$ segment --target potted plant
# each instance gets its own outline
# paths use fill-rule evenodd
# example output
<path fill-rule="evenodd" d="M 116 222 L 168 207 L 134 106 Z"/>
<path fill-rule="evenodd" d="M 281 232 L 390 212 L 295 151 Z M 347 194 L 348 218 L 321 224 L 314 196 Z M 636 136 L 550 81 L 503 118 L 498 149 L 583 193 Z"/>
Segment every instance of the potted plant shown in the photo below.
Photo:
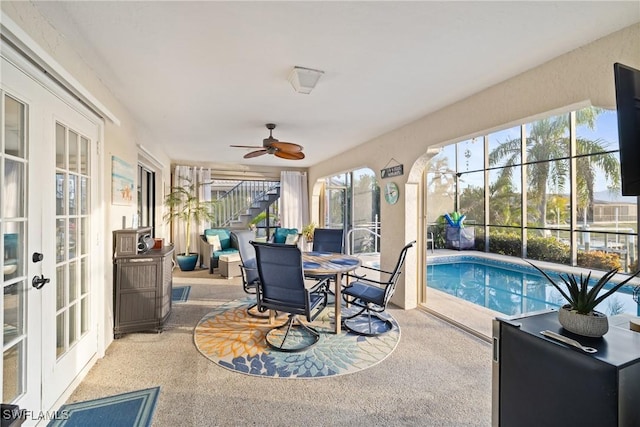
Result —
<path fill-rule="evenodd" d="M 175 221 L 184 227 L 185 239 L 185 249 L 184 253 L 176 254 L 176 260 L 181 270 L 186 271 L 194 270 L 198 259 L 198 253 L 190 252 L 191 240 L 191 227 L 193 223 L 198 224 L 202 221 L 213 221 L 215 218 L 213 207 L 216 202 L 208 201 L 201 201 L 198 196 L 196 185 L 192 183 L 190 179 L 184 178 L 181 179 L 187 185 L 172 187 L 170 192 L 165 197 L 165 204 L 169 210 L 164 217 L 165 221 L 169 223 Z"/>
<path fill-rule="evenodd" d="M 618 272 L 617 268 L 610 270 L 599 279 L 596 284 L 590 287 L 591 271 L 584 277 L 581 273 L 579 278 L 572 274 L 559 275 L 563 285 L 556 282 L 545 272 L 531 262 L 527 261 L 547 279 L 561 294 L 569 302 L 558 309 L 559 323 L 568 331 L 588 337 L 602 337 L 608 330 L 608 320 L 605 314 L 595 310 L 595 307 L 640 273 L 640 269 L 623 281 L 614 285 L 603 294 L 598 295 L 604 287 Z"/>
<path fill-rule="evenodd" d="M 312 244 L 313 240 L 315 229 L 317 225 L 313 222 L 308 224 L 303 227 L 301 233 L 304 239 L 304 241 L 308 244 Z M 310 251 L 310 248 L 306 248 L 309 249 Z"/>

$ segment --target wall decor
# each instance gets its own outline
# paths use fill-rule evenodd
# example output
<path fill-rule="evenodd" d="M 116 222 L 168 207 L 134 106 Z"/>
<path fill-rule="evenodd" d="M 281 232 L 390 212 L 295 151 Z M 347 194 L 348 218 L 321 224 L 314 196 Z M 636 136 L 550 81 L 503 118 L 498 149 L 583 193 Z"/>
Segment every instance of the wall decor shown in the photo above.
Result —
<path fill-rule="evenodd" d="M 393 157 L 382 170 L 381 168 L 381 178 L 383 179 L 403 175 L 403 164 L 401 164 L 396 160 Z M 393 166 L 388 166 L 393 162 L 397 164 Z"/>
<path fill-rule="evenodd" d="M 392 205 L 396 203 L 397 203 L 399 196 L 399 190 L 398 185 L 394 182 L 390 182 L 386 184 L 385 183 L 384 191 L 384 195 L 386 202 Z"/>
<path fill-rule="evenodd" d="M 112 156 L 112 204 L 117 205 L 131 205 L 133 201 L 134 189 L 134 167 L 123 160 L 115 156 Z"/>

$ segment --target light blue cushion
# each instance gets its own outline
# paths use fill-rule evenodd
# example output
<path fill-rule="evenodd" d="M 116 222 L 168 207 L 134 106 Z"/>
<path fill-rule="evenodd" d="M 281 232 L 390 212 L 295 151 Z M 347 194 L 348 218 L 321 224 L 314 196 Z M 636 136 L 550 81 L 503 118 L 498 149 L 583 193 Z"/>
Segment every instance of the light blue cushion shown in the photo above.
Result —
<path fill-rule="evenodd" d="M 225 229 L 205 229 L 204 231 L 205 241 L 207 236 L 211 236 L 215 235 L 219 237 L 221 245 L 221 249 L 223 250 L 231 248 L 231 244 L 230 231 Z"/>

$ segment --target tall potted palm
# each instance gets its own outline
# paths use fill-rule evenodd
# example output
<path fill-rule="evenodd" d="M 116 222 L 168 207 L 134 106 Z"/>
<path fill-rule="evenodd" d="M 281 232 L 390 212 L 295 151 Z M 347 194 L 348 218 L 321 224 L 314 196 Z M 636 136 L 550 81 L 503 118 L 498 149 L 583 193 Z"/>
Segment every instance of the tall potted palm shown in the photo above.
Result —
<path fill-rule="evenodd" d="M 176 254 L 176 259 L 181 270 L 186 271 L 194 270 L 198 260 L 198 252 L 190 252 L 191 242 L 191 230 L 192 224 L 199 224 L 203 221 L 213 221 L 215 218 L 214 208 L 215 202 L 209 201 L 202 201 L 198 196 L 197 187 L 190 179 L 182 178 L 186 185 L 172 187 L 170 192 L 165 197 L 165 204 L 169 210 L 163 217 L 168 224 L 175 220 L 177 225 L 184 227 L 185 239 L 185 252 Z"/>

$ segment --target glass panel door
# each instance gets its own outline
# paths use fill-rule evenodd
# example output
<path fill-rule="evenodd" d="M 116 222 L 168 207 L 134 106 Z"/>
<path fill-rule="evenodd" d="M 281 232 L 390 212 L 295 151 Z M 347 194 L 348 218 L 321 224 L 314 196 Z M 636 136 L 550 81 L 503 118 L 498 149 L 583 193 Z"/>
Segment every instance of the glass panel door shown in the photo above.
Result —
<path fill-rule="evenodd" d="M 26 115 L 27 107 L 24 103 L 2 92 L 2 130 L 0 160 L 3 181 L 0 190 L 0 222 L 3 238 L 0 244 L 2 248 L 3 288 L 2 310 L 3 328 L 3 339 L 2 402 L 13 402 L 26 393 L 27 365 L 27 340 L 26 316 L 27 299 L 26 228 L 28 222 L 26 208 L 26 176 L 28 168 L 28 160 L 26 156 Z"/>

